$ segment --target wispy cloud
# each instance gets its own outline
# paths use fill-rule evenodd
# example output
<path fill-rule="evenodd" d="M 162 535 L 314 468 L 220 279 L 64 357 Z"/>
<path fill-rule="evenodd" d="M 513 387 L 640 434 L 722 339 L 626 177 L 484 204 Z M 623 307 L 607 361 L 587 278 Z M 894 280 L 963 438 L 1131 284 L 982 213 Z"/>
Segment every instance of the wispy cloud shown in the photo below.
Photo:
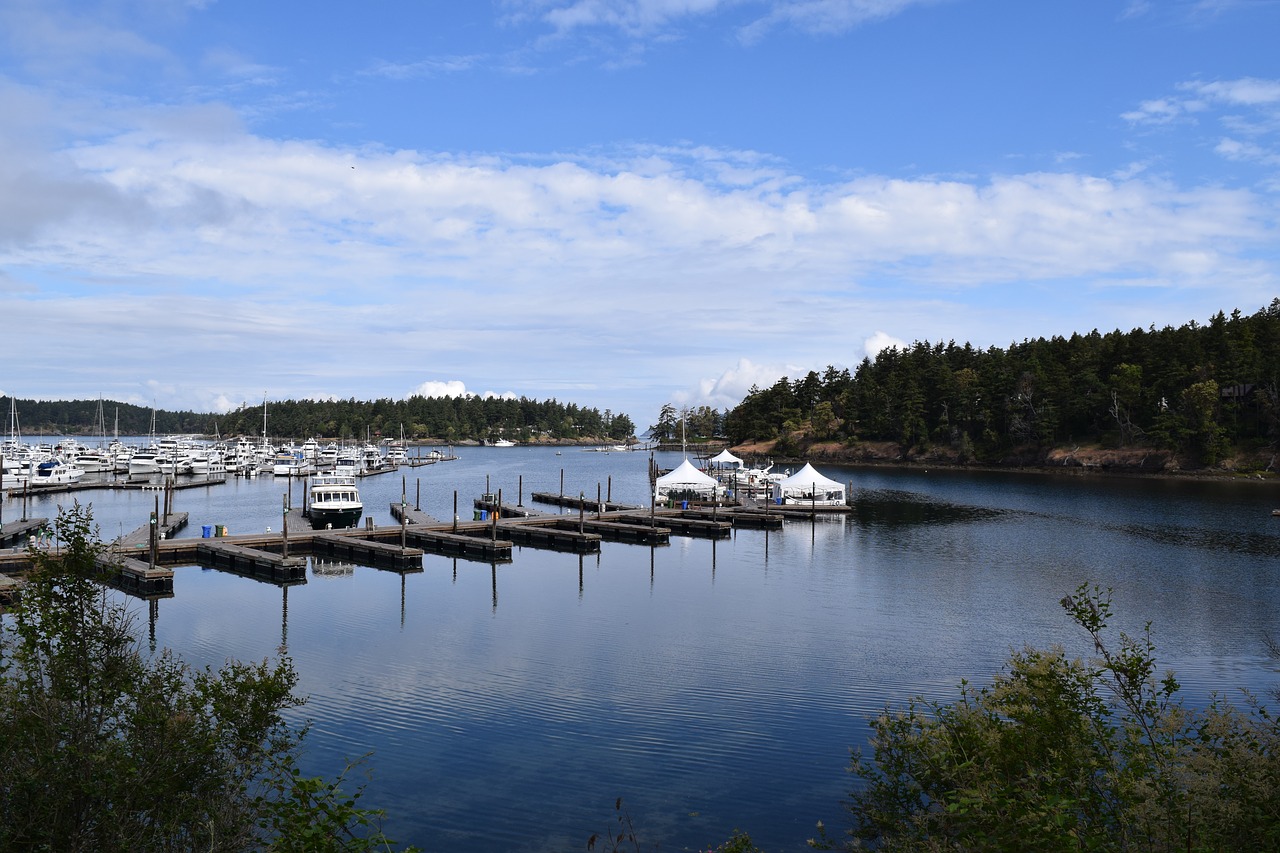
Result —
<path fill-rule="evenodd" d="M 1137 127 L 1155 128 L 1186 124 L 1202 128 L 1204 133 L 1224 133 L 1211 148 L 1229 161 L 1253 163 L 1267 167 L 1275 166 L 1280 156 L 1280 80 L 1244 77 L 1235 79 L 1211 81 L 1188 81 L 1178 84 L 1174 94 L 1144 102 L 1136 109 L 1122 114 L 1122 118 Z"/>
<path fill-rule="evenodd" d="M 897 15 L 914 6 L 930 5 L 950 0 L 509 0 L 505 5 L 512 17 L 523 20 L 537 19 L 561 34 L 581 30 L 613 30 L 633 37 L 646 36 L 684 24 L 720 16 L 729 29 L 736 30 L 744 40 L 754 41 L 773 28 L 787 27 L 811 34 L 832 34 L 845 32 L 865 24 Z"/>

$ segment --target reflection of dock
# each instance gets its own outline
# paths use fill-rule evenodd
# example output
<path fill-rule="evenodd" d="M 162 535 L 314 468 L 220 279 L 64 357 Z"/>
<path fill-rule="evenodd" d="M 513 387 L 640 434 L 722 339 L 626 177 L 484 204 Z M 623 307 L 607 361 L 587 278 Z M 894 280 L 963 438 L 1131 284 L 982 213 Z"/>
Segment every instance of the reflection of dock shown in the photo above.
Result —
<path fill-rule="evenodd" d="M 0 605 L 12 604 L 20 593 L 23 582 L 16 578 L 12 578 L 4 575 L 0 575 Z"/>

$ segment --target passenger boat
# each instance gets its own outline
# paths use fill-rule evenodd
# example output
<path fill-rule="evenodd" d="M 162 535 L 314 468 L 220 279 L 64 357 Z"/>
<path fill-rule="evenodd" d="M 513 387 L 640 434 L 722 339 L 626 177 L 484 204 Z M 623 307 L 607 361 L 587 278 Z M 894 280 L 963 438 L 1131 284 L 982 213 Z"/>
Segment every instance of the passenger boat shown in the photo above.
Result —
<path fill-rule="evenodd" d="M 515 443 L 509 440 L 501 438 L 493 442 L 493 447 L 514 447 Z"/>
<path fill-rule="evenodd" d="M 311 479 L 308 490 L 308 516 L 313 529 L 336 529 L 352 527 L 357 525 L 363 513 L 363 506 L 357 486 L 355 477 L 335 474 L 319 474 Z"/>

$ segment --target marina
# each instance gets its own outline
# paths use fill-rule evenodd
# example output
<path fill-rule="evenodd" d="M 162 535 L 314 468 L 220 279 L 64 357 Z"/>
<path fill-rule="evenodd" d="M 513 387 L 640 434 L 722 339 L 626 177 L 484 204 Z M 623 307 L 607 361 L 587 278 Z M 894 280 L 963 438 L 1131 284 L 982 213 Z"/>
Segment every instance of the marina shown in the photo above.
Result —
<path fill-rule="evenodd" d="M 1083 655 L 1090 650 L 1065 622 L 1056 601 L 1085 579 L 1113 589 L 1118 628 L 1154 623 L 1162 668 L 1173 667 L 1191 700 L 1244 687 L 1263 693 L 1279 679 L 1262 643 L 1280 606 L 1275 486 L 817 467 L 848 490 L 850 505 L 827 508 L 756 500 L 752 506 L 653 503 L 647 453 L 580 453 L 517 447 L 467 449 L 456 461 L 359 479 L 365 514 L 353 528 L 317 532 L 302 514 L 304 479 L 230 476 L 214 487 L 150 491 L 114 489 L 30 496 L 26 515 L 54 519 L 59 503 L 88 502 L 107 542 L 127 539 L 136 584 L 150 571 L 148 517 L 186 514 L 186 525 L 157 541 L 155 571 L 172 575 L 115 595 L 136 609 L 145 638 L 197 665 L 264 658 L 286 647 L 309 702 L 297 719 L 313 721 L 304 771 L 328 774 L 346 758 L 371 752 L 368 801 L 388 810 L 387 831 L 399 841 L 438 851 L 578 849 L 611 818 L 621 796 L 645 844 L 676 850 L 712 846 L 740 827 L 770 853 L 802 852 L 819 818 L 839 833 L 849 748 L 866 745 L 867 717 L 917 694 L 949 701 L 961 677 L 984 685 L 1014 647 L 1059 643 Z M 515 538 L 541 526 L 585 536 L 578 544 L 524 544 Z M 200 546 L 247 548 L 240 566 L 214 566 Z M 250 568 L 260 553 L 283 558 L 285 541 L 297 570 Z M 22 515 L 20 495 L 3 502 L 5 530 Z M 655 455 L 662 469 L 679 468 L 678 453 Z"/>

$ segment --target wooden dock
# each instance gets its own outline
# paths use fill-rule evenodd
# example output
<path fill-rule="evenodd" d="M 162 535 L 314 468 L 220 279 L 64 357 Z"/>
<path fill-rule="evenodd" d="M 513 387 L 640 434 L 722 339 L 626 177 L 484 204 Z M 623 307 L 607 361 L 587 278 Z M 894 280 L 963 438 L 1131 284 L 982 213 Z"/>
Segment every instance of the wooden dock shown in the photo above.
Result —
<path fill-rule="evenodd" d="M 383 542 L 348 533 L 324 532 L 311 536 L 310 549 L 312 554 L 353 562 L 360 565 L 402 572 L 421 572 L 423 568 L 422 559 L 424 551 L 416 547 L 401 547 L 397 544 Z"/>
<path fill-rule="evenodd" d="M 152 566 L 148 563 L 134 558 L 117 554 L 102 554 L 96 561 L 99 570 L 106 573 L 109 585 L 144 599 L 166 598 L 173 596 L 173 569 L 161 566 Z"/>
<path fill-rule="evenodd" d="M 401 501 L 389 505 L 397 524 L 375 528 L 370 516 L 362 529 L 314 531 L 299 509 L 290 509 L 283 519 L 285 530 L 230 537 L 219 524 L 217 538 L 173 538 L 189 522 L 187 513 L 163 513 L 155 525 L 154 558 L 150 557 L 152 525 L 148 523 L 113 543 L 110 561 L 118 588 L 146 598 L 173 594 L 173 565 L 201 565 L 280 585 L 306 583 L 308 555 L 401 572 L 421 572 L 425 553 L 498 564 L 511 562 L 515 545 L 582 554 L 599 553 L 603 541 L 655 546 L 669 544 L 671 535 L 726 539 L 734 528 L 777 530 L 788 520 L 851 512 L 851 508 L 796 505 L 743 506 L 643 507 L 546 492 L 534 492 L 533 500 L 579 511 L 557 515 L 499 501 L 499 495 L 486 494 L 474 502 L 477 509 L 489 515 L 484 520 L 443 522 Z M 19 542 L 47 523 L 43 518 L 5 523 L 0 542 Z M 24 550 L 0 551 L 0 572 L 20 572 L 30 567 L 30 557 Z"/>
<path fill-rule="evenodd" d="M 538 519 L 539 523 L 530 523 L 530 519 L 499 521 L 497 526 L 513 543 L 524 546 L 547 548 L 551 550 L 575 553 L 598 553 L 603 536 L 599 533 L 578 529 L 577 521 L 570 524 L 566 521 L 562 527 L 561 516 L 550 516 L 545 519 Z"/>
<path fill-rule="evenodd" d="M 419 509 L 393 501 L 389 507 L 392 517 L 398 522 L 402 521 L 409 526 L 426 525 L 441 525 L 445 523 Z"/>
<path fill-rule="evenodd" d="M 456 532 L 446 527 L 416 527 L 405 530 L 406 542 L 429 553 L 491 563 L 508 563 L 512 561 L 513 543 L 510 539 L 491 537 L 489 529 L 486 525 L 469 524 L 465 526 L 459 525 Z"/>
<path fill-rule="evenodd" d="M 494 496 L 483 496 L 472 501 L 474 508 L 490 514 L 497 513 L 500 519 L 547 517 L 553 514 L 520 505 L 515 505 L 504 502 L 500 504 Z"/>
<path fill-rule="evenodd" d="M 674 534 L 716 539 L 728 538 L 731 534 L 733 525 L 729 520 L 713 520 L 696 517 L 696 511 L 692 517 L 687 510 L 658 510 L 655 515 L 657 522 Z M 646 513 L 633 513 L 620 513 L 618 518 L 626 518 L 637 524 L 648 524 L 650 516 Z"/>
<path fill-rule="evenodd" d="M 584 531 L 597 534 L 607 541 L 653 546 L 669 544 L 672 528 L 664 526 L 652 526 L 647 519 L 642 521 L 633 516 L 622 516 L 612 517 L 607 520 L 598 518 L 583 518 L 581 522 L 572 520 L 561 515 L 560 527 L 576 527 L 580 524 Z"/>
<path fill-rule="evenodd" d="M 785 516 L 777 512 L 768 512 L 738 507 L 732 507 L 720 510 L 701 509 L 682 511 L 682 515 L 686 518 L 729 522 L 734 528 L 764 530 L 781 530 L 784 524 Z"/>
<path fill-rule="evenodd" d="M 174 512 L 160 515 L 157 519 L 156 529 L 160 540 L 168 540 L 187 526 L 189 517 L 187 512 Z M 150 524 L 149 523 L 117 539 L 116 543 L 119 547 L 133 549 L 139 547 L 145 548 L 150 544 L 151 538 Z"/>
<path fill-rule="evenodd" d="M 637 505 L 624 504 L 608 501 L 598 501 L 592 498 L 545 492 L 532 492 L 531 499 L 535 501 L 571 509 L 579 509 L 585 512 L 610 512 L 637 511 L 644 508 Z"/>
<path fill-rule="evenodd" d="M 294 555 L 286 556 L 282 554 L 232 543 L 224 539 L 214 540 L 200 539 L 195 550 L 198 563 L 203 566 L 229 571 L 236 574 L 280 585 L 306 583 L 306 556 Z"/>
<path fill-rule="evenodd" d="M 48 525 L 48 518 L 32 518 L 18 521 L 6 521 L 0 529 L 0 548 L 12 548 L 17 546 L 36 532 Z"/>

